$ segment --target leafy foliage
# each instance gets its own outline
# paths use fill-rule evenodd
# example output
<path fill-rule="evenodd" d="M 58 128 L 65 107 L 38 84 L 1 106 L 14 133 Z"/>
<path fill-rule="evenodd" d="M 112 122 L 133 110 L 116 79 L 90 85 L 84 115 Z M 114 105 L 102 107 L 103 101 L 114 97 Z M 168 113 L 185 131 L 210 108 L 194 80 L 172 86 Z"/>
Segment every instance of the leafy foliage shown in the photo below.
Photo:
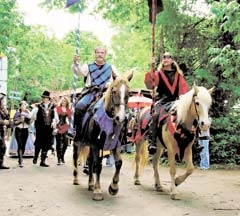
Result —
<path fill-rule="evenodd" d="M 210 144 L 210 151 L 211 159 L 212 163 L 229 163 L 240 164 L 240 158 L 239 141 L 240 133 L 238 129 L 240 125 L 239 114 L 240 113 L 235 111 L 234 115 L 231 115 L 227 117 L 215 119 L 214 120 L 213 125 L 212 123 L 211 133 L 214 134 L 213 139 Z"/>

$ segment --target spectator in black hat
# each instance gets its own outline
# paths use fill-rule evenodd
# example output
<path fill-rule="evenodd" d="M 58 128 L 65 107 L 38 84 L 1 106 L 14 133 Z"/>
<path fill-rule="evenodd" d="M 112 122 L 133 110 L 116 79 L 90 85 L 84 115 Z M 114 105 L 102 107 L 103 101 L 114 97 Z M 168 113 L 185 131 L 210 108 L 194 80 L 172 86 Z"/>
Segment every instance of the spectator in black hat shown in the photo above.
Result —
<path fill-rule="evenodd" d="M 55 107 L 53 103 L 51 103 L 50 99 L 50 92 L 45 90 L 41 96 L 42 98 L 42 102 L 34 107 L 31 113 L 31 117 L 32 121 L 35 121 L 36 137 L 35 144 L 34 142 L 35 148 L 35 154 L 33 160 L 33 164 L 36 164 L 37 162 L 40 151 L 41 151 L 41 159 L 40 166 L 45 167 L 49 167 L 49 165 L 45 163 L 47 157 L 47 153 L 51 148 L 53 140 L 53 129 L 55 129 L 58 122 L 59 122 L 59 118 Z"/>
<path fill-rule="evenodd" d="M 9 167 L 5 166 L 3 162 L 4 162 L 4 157 L 6 152 L 7 146 L 6 148 L 5 137 L 5 127 L 9 125 L 9 115 L 7 111 L 4 107 L 3 101 L 5 96 L 7 96 L 3 93 L 0 93 L 0 169 L 9 169 Z"/>

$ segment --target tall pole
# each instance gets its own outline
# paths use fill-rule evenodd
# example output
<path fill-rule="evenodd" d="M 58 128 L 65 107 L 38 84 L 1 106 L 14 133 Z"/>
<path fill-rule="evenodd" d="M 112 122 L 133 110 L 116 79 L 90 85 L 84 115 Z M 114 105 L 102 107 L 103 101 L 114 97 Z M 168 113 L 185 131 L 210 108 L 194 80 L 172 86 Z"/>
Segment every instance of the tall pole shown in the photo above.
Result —
<path fill-rule="evenodd" d="M 153 115 L 155 111 L 154 109 L 155 101 L 155 24 L 156 20 L 155 5 L 155 0 L 152 0 L 151 16 L 151 20 L 152 26 L 151 25 L 152 33 L 152 39 L 151 56 L 152 57 L 151 64 L 152 81 L 152 98 L 151 113 Z"/>
<path fill-rule="evenodd" d="M 77 81 L 78 76 L 77 75 L 77 66 L 78 66 L 76 62 L 74 64 L 73 73 L 74 71 L 73 86 L 72 104 L 72 113 L 70 122 L 70 126 L 68 131 L 70 134 L 74 134 L 74 117 L 76 101 L 76 97 Z M 79 55 L 80 39 L 80 23 L 81 5 L 81 1 L 79 0 L 78 7 L 78 22 L 76 32 L 76 47 L 75 54 L 78 55 Z"/>

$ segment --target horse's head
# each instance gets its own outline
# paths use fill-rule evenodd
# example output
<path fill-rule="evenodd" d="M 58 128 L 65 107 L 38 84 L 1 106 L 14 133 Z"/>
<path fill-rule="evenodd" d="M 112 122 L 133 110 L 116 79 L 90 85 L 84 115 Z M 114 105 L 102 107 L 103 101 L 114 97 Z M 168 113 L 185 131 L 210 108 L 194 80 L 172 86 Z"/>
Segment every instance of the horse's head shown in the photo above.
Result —
<path fill-rule="evenodd" d="M 210 89 L 209 90 L 202 86 L 197 86 L 194 82 L 194 85 L 192 89 L 188 92 L 180 97 L 180 99 L 174 103 L 176 104 L 172 107 L 177 110 L 177 115 L 178 113 L 177 119 L 178 123 L 183 123 L 187 126 L 185 127 L 191 128 L 194 120 L 198 120 L 198 125 L 203 128 L 203 127 L 207 128 L 210 127 L 210 121 L 208 113 L 212 102 L 212 99 L 211 94 L 214 89 L 214 87 Z"/>
<path fill-rule="evenodd" d="M 128 100 L 129 96 L 129 92 L 130 86 L 129 88 L 129 83 L 133 76 L 133 71 L 131 71 L 127 77 L 118 76 L 114 76 L 112 81 L 109 85 L 104 97 L 105 109 L 108 114 L 113 120 L 115 123 L 119 124 L 123 123 L 126 117 L 126 113 Z"/>
<path fill-rule="evenodd" d="M 209 116 L 209 110 L 212 103 L 212 99 L 211 95 L 214 89 L 214 87 L 210 89 L 206 89 L 206 88 L 202 86 L 197 86 L 194 82 L 193 91 L 194 91 L 193 98 L 192 108 L 195 113 L 196 117 L 197 122 L 198 120 L 198 125 L 199 125 L 201 129 L 205 130 L 209 128 L 211 123 Z"/>

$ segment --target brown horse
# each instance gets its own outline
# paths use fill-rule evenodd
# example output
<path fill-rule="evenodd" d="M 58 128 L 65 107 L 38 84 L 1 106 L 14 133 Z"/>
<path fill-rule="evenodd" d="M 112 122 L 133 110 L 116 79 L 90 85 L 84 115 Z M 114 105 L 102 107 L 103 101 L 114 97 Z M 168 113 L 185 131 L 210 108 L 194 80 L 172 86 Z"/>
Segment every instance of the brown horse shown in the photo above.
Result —
<path fill-rule="evenodd" d="M 158 169 L 159 165 L 159 160 L 166 148 L 168 155 L 169 169 L 171 178 L 170 195 L 172 199 L 179 199 L 179 198 L 176 186 L 180 185 L 188 176 L 192 174 L 194 167 L 192 160 L 192 148 L 196 135 L 196 130 L 200 127 L 209 127 L 210 123 L 208 114 L 212 101 L 211 94 L 214 88 L 208 90 L 201 86 L 197 86 L 194 84 L 193 88 L 188 92 L 180 97 L 177 101 L 175 101 L 169 111 L 159 115 L 159 120 L 157 136 L 157 150 L 153 157 L 153 164 L 155 184 L 155 189 L 158 191 L 166 191 L 161 184 L 160 181 Z M 135 163 L 136 163 L 134 179 L 135 179 L 135 185 L 141 185 L 139 178 L 140 176 L 140 171 L 143 167 L 142 162 L 146 162 L 148 156 L 147 147 L 147 138 L 148 128 L 147 126 L 151 117 L 149 107 L 148 107 L 141 110 L 138 125 L 138 129 L 135 140 L 136 148 Z M 176 171 L 175 160 L 177 156 L 181 161 L 184 160 L 186 164 L 186 172 L 176 178 Z M 196 121 L 198 123 L 193 126 Z"/>
<path fill-rule="evenodd" d="M 85 116 L 83 121 L 82 138 L 81 142 L 75 142 L 73 148 L 73 162 L 74 166 L 73 177 L 74 175 L 73 184 L 78 185 L 78 157 L 83 146 L 89 146 L 89 153 L 88 160 L 89 172 L 88 189 L 93 192 L 93 200 L 103 200 L 103 196 L 100 182 L 100 178 L 102 167 L 103 152 L 110 149 L 113 153 L 115 161 L 115 172 L 108 190 L 111 195 L 117 195 L 119 188 L 118 184 L 120 171 L 122 165 L 122 161 L 120 152 L 121 142 L 121 132 L 126 119 L 126 114 L 130 88 L 129 83 L 133 75 L 133 71 L 126 77 L 117 76 L 113 78 L 104 94 L 96 103 L 91 106 Z M 96 175 L 96 179 L 94 179 L 94 172 Z"/>

